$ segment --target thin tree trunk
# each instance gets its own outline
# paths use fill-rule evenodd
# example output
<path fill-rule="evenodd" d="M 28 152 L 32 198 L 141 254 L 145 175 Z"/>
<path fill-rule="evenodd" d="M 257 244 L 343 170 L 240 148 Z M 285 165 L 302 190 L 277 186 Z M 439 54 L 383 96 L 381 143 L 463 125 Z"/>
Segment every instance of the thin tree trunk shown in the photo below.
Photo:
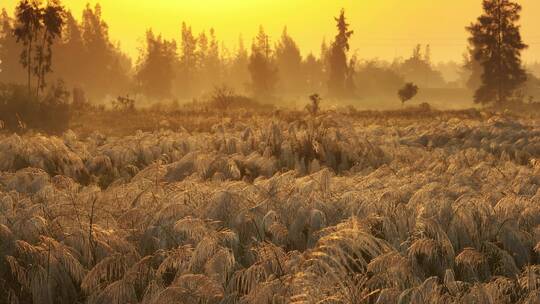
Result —
<path fill-rule="evenodd" d="M 499 0 L 497 9 L 498 17 L 497 15 L 498 20 L 497 47 L 498 51 L 497 55 L 498 65 L 497 77 L 498 83 L 498 101 L 499 105 L 502 105 L 503 101 L 502 92 L 502 80 L 501 82 L 502 74 L 502 53 L 501 55 L 502 49 L 502 12 L 501 14 L 502 6 L 500 0 Z"/>
<path fill-rule="evenodd" d="M 28 94 L 31 95 L 31 77 L 32 61 L 31 57 L 32 51 L 32 37 L 30 34 L 29 44 L 28 42 L 27 58 L 28 68 L 27 66 L 28 88 Z"/>
<path fill-rule="evenodd" d="M 42 38 L 41 46 L 41 50 L 39 58 L 37 73 L 37 81 L 36 96 L 40 97 L 39 96 L 39 93 L 44 82 L 44 76 L 43 67 L 44 53 L 47 34 L 47 29 L 44 29 L 43 40 Z"/>

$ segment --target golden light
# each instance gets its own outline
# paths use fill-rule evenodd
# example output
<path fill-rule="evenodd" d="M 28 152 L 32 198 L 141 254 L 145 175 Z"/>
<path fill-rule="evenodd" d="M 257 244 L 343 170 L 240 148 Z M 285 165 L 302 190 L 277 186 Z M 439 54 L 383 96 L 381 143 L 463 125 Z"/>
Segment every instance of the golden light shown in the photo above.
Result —
<path fill-rule="evenodd" d="M 228 48 L 235 49 L 240 35 L 242 35 L 247 45 L 255 34 L 259 25 L 263 25 L 274 39 L 278 38 L 284 26 L 288 27 L 289 31 L 299 44 L 304 53 L 312 52 L 318 53 L 322 39 L 332 40 L 334 33 L 334 17 L 342 7 L 346 9 L 348 18 L 355 32 L 352 43 L 353 49 L 357 51 L 359 56 L 366 58 L 380 57 L 386 59 L 407 55 L 416 43 L 432 44 L 434 60 L 459 60 L 465 48 L 467 35 L 463 28 L 476 18 L 480 11 L 480 0 L 458 0 L 452 1 L 434 0 L 383 0 L 379 1 L 357 0 L 203 0 L 155 0 L 151 1 L 131 0 L 102 0 L 103 16 L 110 26 L 111 36 L 121 42 L 122 48 L 132 56 L 136 56 L 136 50 L 146 30 L 150 28 L 168 38 L 179 38 L 180 25 L 184 21 L 191 25 L 196 33 L 214 27 L 219 38 Z M 519 2 L 524 6 L 522 25 L 524 38 L 532 47 L 524 55 L 525 60 L 540 60 L 540 52 L 535 51 L 540 45 L 540 20 L 534 16 L 540 11 L 540 0 L 523 0 Z M 71 0 L 63 2 L 78 17 L 88 0 Z M 13 10 L 16 0 L 4 0 L 9 11 Z"/>

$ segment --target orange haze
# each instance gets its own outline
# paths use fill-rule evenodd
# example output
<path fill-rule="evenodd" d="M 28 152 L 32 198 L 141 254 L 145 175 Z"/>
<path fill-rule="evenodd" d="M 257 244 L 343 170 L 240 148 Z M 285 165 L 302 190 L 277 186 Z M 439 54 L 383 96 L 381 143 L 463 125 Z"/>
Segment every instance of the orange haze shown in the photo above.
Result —
<path fill-rule="evenodd" d="M 333 16 L 337 15 L 341 7 L 345 7 L 350 22 L 355 33 L 351 48 L 362 58 L 373 58 L 390 59 L 397 56 L 408 56 L 415 43 L 431 44 L 434 59 L 438 61 L 447 60 L 460 60 L 465 48 L 467 35 L 463 28 L 477 17 L 481 9 L 481 0 L 381 0 L 377 1 L 367 0 L 213 0 L 101 0 L 104 17 L 109 24 L 112 38 L 121 42 L 122 49 L 134 57 L 147 28 L 151 28 L 169 38 L 179 38 L 181 21 L 187 21 L 197 32 L 211 27 L 215 28 L 218 36 L 231 49 L 235 49 L 240 33 L 248 43 L 256 32 L 259 24 L 263 25 L 273 38 L 277 38 L 286 24 L 290 33 L 299 43 L 304 53 L 311 51 L 318 54 L 322 38 L 332 39 L 334 32 Z M 540 60 L 540 0 L 520 0 L 523 7 L 522 22 L 524 40 L 530 45 L 530 49 L 525 52 L 524 57 L 527 62 Z M 64 0 L 64 2 L 78 17 L 88 0 Z M 3 0 L 4 4 L 11 13 L 17 0 Z"/>

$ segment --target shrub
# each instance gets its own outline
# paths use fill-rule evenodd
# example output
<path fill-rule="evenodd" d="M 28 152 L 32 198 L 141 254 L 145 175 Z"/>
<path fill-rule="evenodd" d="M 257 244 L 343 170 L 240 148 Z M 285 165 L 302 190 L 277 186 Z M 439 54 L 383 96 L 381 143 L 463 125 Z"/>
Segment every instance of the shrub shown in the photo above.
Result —
<path fill-rule="evenodd" d="M 398 91 L 398 95 L 403 105 L 406 101 L 408 101 L 415 97 L 418 93 L 419 87 L 412 83 L 407 83 L 403 88 Z"/>
<path fill-rule="evenodd" d="M 47 133 L 60 133 L 68 129 L 71 117 L 71 106 L 69 102 L 69 94 L 65 89 L 63 82 L 59 82 L 53 85 L 45 95 L 40 97 L 29 94 L 26 87 L 18 85 L 0 84 L 0 119 L 4 122 L 4 126 L 7 130 L 21 132 L 29 129 L 43 131 Z"/>
<path fill-rule="evenodd" d="M 225 112 L 226 111 L 230 108 L 236 97 L 236 95 L 233 90 L 225 86 L 221 87 L 219 87 L 215 88 L 213 92 L 211 97 L 210 104 L 215 107 L 221 111 Z"/>
<path fill-rule="evenodd" d="M 134 112 L 135 110 L 135 100 L 127 96 L 125 97 L 119 96 L 112 102 L 114 110 L 122 112 Z"/>
<path fill-rule="evenodd" d="M 230 110 L 247 109 L 268 110 L 273 107 L 267 105 L 263 105 L 259 103 L 253 99 L 243 95 L 237 93 L 232 89 L 226 86 L 222 86 L 220 87 L 216 87 L 212 93 L 208 102 L 209 106 L 223 113 L 224 113 Z"/>
<path fill-rule="evenodd" d="M 309 97 L 310 101 L 310 104 L 306 105 L 306 110 L 312 115 L 317 115 L 319 112 L 321 107 L 320 106 L 322 99 L 319 95 L 320 94 L 314 94 Z"/>

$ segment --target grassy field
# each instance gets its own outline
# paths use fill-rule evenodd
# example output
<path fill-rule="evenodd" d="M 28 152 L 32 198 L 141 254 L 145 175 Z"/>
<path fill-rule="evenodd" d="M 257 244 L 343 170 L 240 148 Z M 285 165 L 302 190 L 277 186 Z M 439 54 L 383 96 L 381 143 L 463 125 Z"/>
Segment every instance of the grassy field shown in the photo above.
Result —
<path fill-rule="evenodd" d="M 216 303 L 540 303 L 540 119 L 536 116 L 474 110 L 442 111 L 416 108 L 388 112 L 337 110 L 310 115 L 302 111 L 232 112 L 225 116 L 216 112 L 170 112 L 156 111 L 83 113 L 73 118 L 71 130 L 55 137 L 30 132 L 23 135 L 0 133 L 0 303 Z"/>

